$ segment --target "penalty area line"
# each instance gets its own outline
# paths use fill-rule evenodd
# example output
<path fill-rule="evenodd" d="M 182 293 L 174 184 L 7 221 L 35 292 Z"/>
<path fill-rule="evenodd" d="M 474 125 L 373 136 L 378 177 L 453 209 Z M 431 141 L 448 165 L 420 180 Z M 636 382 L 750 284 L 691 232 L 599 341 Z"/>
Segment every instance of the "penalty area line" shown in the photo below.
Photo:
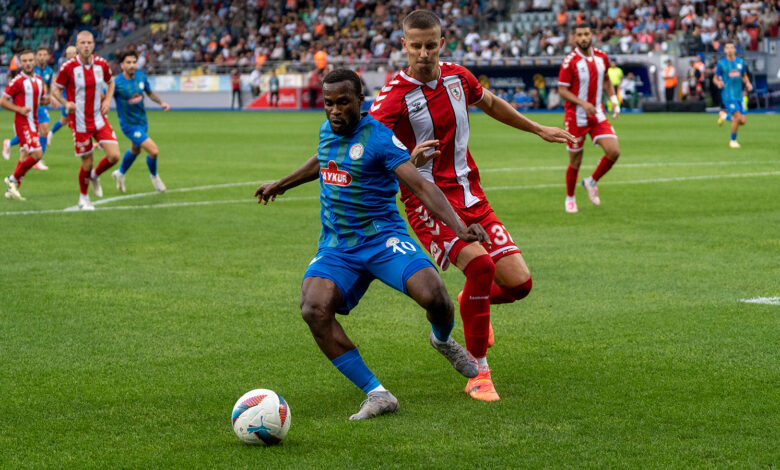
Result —
<path fill-rule="evenodd" d="M 755 297 L 757 298 L 744 299 L 740 299 L 740 302 L 757 304 L 772 305 L 780 306 L 780 297 Z"/>

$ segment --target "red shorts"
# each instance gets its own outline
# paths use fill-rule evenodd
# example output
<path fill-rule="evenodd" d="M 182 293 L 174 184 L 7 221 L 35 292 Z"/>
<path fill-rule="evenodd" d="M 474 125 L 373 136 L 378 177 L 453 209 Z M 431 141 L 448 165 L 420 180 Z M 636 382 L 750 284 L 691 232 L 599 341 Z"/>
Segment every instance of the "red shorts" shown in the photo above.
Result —
<path fill-rule="evenodd" d="M 15 122 L 14 124 L 14 128 L 16 135 L 19 139 L 19 145 L 21 150 L 29 154 L 36 151 L 42 150 L 37 130 L 33 129 L 25 122 L 24 124 Z"/>
<path fill-rule="evenodd" d="M 438 265 L 445 271 L 451 263 L 455 264 L 458 255 L 463 248 L 469 244 L 457 238 L 453 230 L 431 215 L 423 205 L 415 198 L 410 198 L 411 205 L 405 205 L 406 212 L 409 223 L 421 243 L 431 254 Z M 489 206 L 488 211 L 479 217 L 468 220 L 462 219 L 467 226 L 476 223 L 480 224 L 488 234 L 492 243 L 491 249 L 483 243 L 484 248 L 495 262 L 504 257 L 516 253 L 521 253 L 511 236 Z"/>
<path fill-rule="evenodd" d="M 73 136 L 75 148 L 75 155 L 79 157 L 87 155 L 93 152 L 94 146 L 93 148 L 92 138 L 99 143 L 114 143 L 118 144 L 117 137 L 110 124 L 106 123 L 100 130 L 84 132 L 73 131 Z"/>
<path fill-rule="evenodd" d="M 607 137 L 612 137 L 617 138 L 615 131 L 608 120 L 594 123 L 585 127 L 581 127 L 576 124 L 576 116 L 565 117 L 565 130 L 571 133 L 576 138 L 574 142 L 567 144 L 567 150 L 574 152 L 582 151 L 586 135 L 590 134 L 594 146 L 600 138 Z"/>

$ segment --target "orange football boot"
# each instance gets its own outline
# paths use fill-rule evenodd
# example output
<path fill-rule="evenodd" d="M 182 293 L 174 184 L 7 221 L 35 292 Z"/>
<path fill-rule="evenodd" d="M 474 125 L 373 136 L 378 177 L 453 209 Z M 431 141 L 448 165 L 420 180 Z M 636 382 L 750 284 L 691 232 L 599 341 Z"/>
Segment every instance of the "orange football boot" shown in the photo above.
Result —
<path fill-rule="evenodd" d="M 490 373 L 491 371 L 489 368 L 485 367 L 480 369 L 479 375 L 469 380 L 464 391 L 473 398 L 477 400 L 486 401 L 498 401 L 500 398 L 494 387 Z"/>

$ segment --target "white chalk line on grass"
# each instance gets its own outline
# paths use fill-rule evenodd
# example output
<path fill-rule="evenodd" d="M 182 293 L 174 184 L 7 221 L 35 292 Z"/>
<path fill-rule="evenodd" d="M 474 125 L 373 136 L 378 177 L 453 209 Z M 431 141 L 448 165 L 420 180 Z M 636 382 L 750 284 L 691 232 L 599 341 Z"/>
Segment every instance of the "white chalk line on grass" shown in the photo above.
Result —
<path fill-rule="evenodd" d="M 745 299 L 740 299 L 740 302 L 747 303 L 761 304 L 770 305 L 775 305 L 780 306 L 780 297 L 755 297 L 757 298 Z"/>
<path fill-rule="evenodd" d="M 619 168 L 645 168 L 675 166 L 719 166 L 742 165 L 756 165 L 765 164 L 774 165 L 778 162 L 764 161 L 723 161 L 719 162 L 677 162 L 637 163 L 619 163 Z M 521 171 L 525 172 L 544 171 L 553 171 L 566 170 L 568 166 L 539 166 L 535 167 L 524 167 L 494 168 L 480 169 L 480 173 L 508 172 Z"/>
<path fill-rule="evenodd" d="M 124 210 L 197 206 L 223 204 L 256 203 L 252 198 L 230 200 L 196 201 L 126 206 L 99 207 L 99 204 L 142 197 L 160 193 L 150 192 L 106 198 L 95 202 L 97 211 Z M 625 181 L 610 181 L 608 185 L 630 185 L 658 183 L 741 178 L 775 176 L 780 176 L 780 171 L 772 171 L 770 172 L 760 172 L 736 174 L 690 176 L 684 177 L 673 177 Z M 485 187 L 484 191 L 521 190 L 555 188 L 560 188 L 566 186 L 560 183 L 550 184 L 505 186 Z M 241 186 L 262 184 L 262 181 L 252 181 L 248 182 L 233 183 L 174 189 L 167 192 L 187 192 Z M 77 206 L 72 206 L 65 209 L 53 210 L 14 211 L 0 212 L 0 216 L 29 215 L 82 212 L 78 210 Z M 318 200 L 318 197 L 285 197 L 278 198 L 276 202 Z"/>

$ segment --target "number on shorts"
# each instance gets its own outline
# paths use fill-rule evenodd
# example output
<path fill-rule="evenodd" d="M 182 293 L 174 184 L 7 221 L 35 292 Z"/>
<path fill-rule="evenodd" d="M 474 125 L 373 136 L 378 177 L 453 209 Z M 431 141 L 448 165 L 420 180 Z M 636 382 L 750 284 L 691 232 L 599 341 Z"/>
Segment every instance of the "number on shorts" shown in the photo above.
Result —
<path fill-rule="evenodd" d="M 493 236 L 493 242 L 497 245 L 503 245 L 507 243 L 507 241 L 514 242 L 509 234 L 506 230 L 504 226 L 500 225 L 493 225 L 490 230 Z"/>

